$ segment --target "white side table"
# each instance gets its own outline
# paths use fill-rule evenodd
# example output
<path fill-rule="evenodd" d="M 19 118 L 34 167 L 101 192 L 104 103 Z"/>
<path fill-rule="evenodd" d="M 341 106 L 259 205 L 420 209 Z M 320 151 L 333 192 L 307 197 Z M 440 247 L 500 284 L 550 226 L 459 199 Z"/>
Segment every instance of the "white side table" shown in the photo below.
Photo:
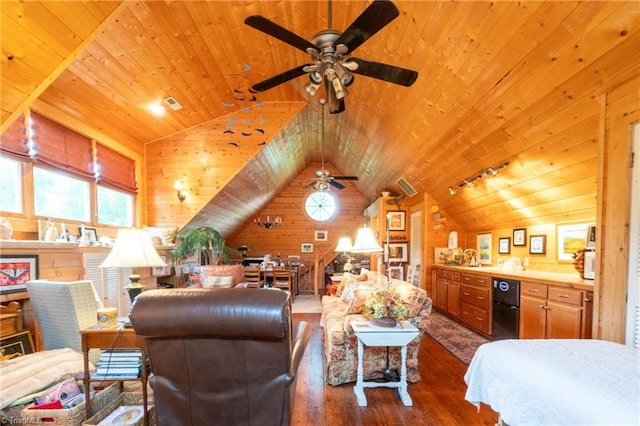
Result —
<path fill-rule="evenodd" d="M 355 321 L 351 324 L 358 339 L 358 356 L 357 381 L 354 390 L 357 400 L 359 406 L 367 406 L 367 400 L 364 392 L 364 388 L 381 387 L 386 387 L 397 388 L 398 395 L 405 406 L 413 406 L 412 401 L 407 391 L 406 368 L 406 363 L 407 345 L 419 335 L 419 330 L 409 322 L 405 321 L 400 322 L 394 327 L 380 327 L 372 325 L 369 321 Z M 401 347 L 401 355 L 402 361 L 399 382 L 377 382 L 365 381 L 363 375 L 363 359 L 364 345 L 371 346 L 397 346 Z"/>

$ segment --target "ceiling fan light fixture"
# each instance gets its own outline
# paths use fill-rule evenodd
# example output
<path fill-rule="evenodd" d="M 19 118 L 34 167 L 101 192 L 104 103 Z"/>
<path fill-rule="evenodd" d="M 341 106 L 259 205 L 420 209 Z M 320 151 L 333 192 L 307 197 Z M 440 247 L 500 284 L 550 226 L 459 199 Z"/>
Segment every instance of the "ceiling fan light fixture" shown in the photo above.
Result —
<path fill-rule="evenodd" d="M 320 86 L 319 84 L 316 84 L 311 81 L 308 81 L 305 86 L 305 90 L 312 96 L 314 96 Z"/>

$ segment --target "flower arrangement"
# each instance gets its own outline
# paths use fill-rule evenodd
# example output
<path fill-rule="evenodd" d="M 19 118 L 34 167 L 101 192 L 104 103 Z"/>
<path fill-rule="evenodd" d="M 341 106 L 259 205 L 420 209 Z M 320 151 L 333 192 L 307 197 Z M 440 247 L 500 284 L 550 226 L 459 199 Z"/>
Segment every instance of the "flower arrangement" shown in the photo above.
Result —
<path fill-rule="evenodd" d="M 370 297 L 365 302 L 363 314 L 364 318 L 381 318 L 388 317 L 395 318 L 402 321 L 408 313 L 408 308 L 398 300 L 397 296 L 389 292 L 389 290 L 385 288 L 380 288 L 373 291 Z"/>

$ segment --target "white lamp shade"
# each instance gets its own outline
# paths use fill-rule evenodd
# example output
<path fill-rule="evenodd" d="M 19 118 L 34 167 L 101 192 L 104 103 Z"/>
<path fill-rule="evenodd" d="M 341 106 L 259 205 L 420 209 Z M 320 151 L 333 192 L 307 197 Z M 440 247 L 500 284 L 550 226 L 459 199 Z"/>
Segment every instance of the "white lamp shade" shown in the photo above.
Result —
<path fill-rule="evenodd" d="M 367 253 L 382 252 L 383 250 L 376 240 L 371 228 L 365 227 L 359 229 L 357 236 L 356 241 L 350 251 L 354 253 Z"/>
<path fill-rule="evenodd" d="M 100 266 L 100 268 L 113 267 L 162 267 L 167 266 L 157 253 L 152 243 L 147 231 L 136 229 L 119 229 L 113 248 L 105 260 Z"/>
<path fill-rule="evenodd" d="M 337 252 L 342 252 L 347 253 L 345 252 L 350 252 L 352 248 L 351 239 L 348 237 L 341 237 L 335 250 Z"/>

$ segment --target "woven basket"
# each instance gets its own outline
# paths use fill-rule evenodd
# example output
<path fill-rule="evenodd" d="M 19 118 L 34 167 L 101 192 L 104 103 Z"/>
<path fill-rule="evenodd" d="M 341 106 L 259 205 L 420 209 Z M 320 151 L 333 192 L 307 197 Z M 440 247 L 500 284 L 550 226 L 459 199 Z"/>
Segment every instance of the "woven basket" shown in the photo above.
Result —
<path fill-rule="evenodd" d="M 81 426 L 86 417 L 86 407 L 84 402 L 70 409 L 59 409 L 35 410 L 23 409 L 22 414 L 21 425 L 34 426 L 41 426 L 48 423 L 57 426 Z M 120 383 L 115 383 L 101 391 L 97 392 L 91 401 L 92 413 L 96 413 L 105 408 L 108 404 L 116 399 L 120 393 Z"/>
<path fill-rule="evenodd" d="M 124 392 L 119 394 L 116 399 L 112 401 L 105 407 L 97 413 L 82 423 L 82 426 L 92 426 L 97 425 L 106 417 L 120 406 L 139 405 L 143 405 L 142 394 L 139 392 Z M 149 426 L 156 426 L 155 406 L 151 405 L 153 401 L 148 401 L 149 421 Z M 144 422 L 144 416 L 138 421 L 130 425 L 127 422 L 127 426 L 143 426 Z"/>

